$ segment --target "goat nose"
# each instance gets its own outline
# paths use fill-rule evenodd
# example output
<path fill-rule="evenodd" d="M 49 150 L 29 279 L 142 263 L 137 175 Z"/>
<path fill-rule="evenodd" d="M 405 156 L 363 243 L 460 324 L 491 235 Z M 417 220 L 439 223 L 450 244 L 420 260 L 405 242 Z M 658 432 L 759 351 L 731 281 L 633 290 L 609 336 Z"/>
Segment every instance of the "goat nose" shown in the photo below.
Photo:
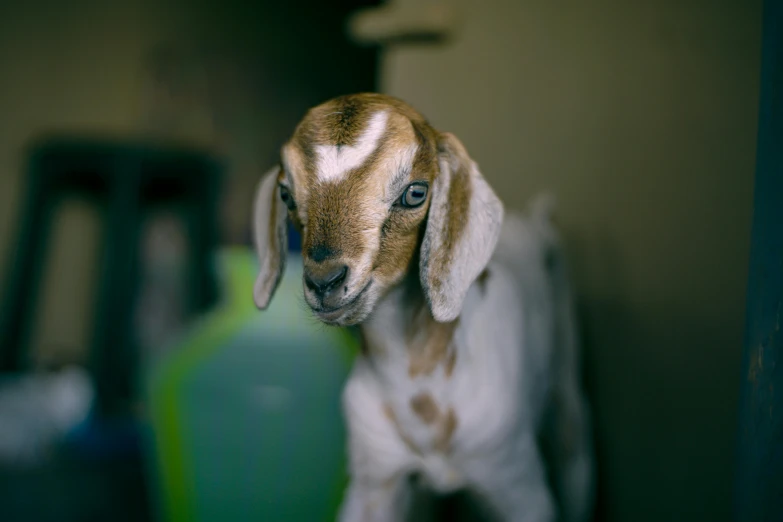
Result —
<path fill-rule="evenodd" d="M 326 270 L 321 273 L 310 271 L 306 272 L 304 277 L 307 287 L 321 297 L 344 281 L 346 277 L 348 269 L 347 265 L 340 265 L 330 270 Z"/>

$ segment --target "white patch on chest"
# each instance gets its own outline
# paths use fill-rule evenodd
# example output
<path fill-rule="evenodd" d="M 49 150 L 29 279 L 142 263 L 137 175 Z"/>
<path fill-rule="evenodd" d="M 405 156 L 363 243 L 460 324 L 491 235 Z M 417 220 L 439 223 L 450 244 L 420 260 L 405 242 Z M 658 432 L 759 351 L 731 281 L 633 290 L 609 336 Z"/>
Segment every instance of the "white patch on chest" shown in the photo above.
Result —
<path fill-rule="evenodd" d="M 341 180 L 348 172 L 361 166 L 378 147 L 378 143 L 386 129 L 389 115 L 387 111 L 379 111 L 372 115 L 366 128 L 354 145 L 349 146 L 317 145 L 316 152 L 318 157 L 317 176 L 320 181 L 329 182 L 336 182 Z"/>

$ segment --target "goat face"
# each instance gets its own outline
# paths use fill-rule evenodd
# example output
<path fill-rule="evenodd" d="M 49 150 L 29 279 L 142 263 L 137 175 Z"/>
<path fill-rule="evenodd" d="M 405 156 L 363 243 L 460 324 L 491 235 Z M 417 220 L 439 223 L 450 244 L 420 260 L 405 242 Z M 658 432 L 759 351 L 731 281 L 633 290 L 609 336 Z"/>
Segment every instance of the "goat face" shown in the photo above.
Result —
<path fill-rule="evenodd" d="M 467 289 L 489 260 L 499 232 L 504 208 L 454 135 L 434 131 L 420 114 L 399 100 L 378 94 L 358 94 L 333 99 L 309 111 L 282 150 L 280 164 L 265 175 L 258 188 L 254 212 L 254 235 L 261 265 L 253 296 L 259 309 L 267 307 L 285 266 L 287 221 L 291 221 L 303 236 L 304 299 L 319 319 L 329 324 L 350 325 L 362 322 L 373 310 L 379 299 L 411 273 L 418 271 L 422 288 L 435 320 L 450 321 L 458 316 Z"/>

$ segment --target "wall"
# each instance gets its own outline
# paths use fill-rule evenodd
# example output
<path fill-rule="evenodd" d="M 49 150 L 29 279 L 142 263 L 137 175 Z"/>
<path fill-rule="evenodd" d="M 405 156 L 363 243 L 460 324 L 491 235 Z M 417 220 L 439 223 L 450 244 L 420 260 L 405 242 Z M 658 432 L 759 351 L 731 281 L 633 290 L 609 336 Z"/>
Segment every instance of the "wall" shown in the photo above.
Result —
<path fill-rule="evenodd" d="M 595 409 L 601 469 L 600 519 L 614 521 L 729 520 L 755 147 L 760 57 L 760 1 L 684 2 L 562 2 L 494 0 L 452 0 L 461 23 L 447 44 L 388 47 L 383 58 L 381 85 L 385 91 L 409 101 L 427 115 L 435 126 L 457 134 L 509 207 L 520 208 L 537 190 L 550 189 L 559 198 L 559 219 L 566 232 L 584 315 L 587 381 Z"/>

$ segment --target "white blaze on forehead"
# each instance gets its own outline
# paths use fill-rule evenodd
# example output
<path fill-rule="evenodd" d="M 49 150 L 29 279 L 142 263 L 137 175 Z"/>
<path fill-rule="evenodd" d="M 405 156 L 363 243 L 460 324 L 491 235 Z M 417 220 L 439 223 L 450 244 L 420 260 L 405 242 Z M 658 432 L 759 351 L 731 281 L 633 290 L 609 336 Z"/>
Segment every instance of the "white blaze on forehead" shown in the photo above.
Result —
<path fill-rule="evenodd" d="M 316 145 L 316 152 L 318 157 L 317 174 L 318 179 L 324 181 L 339 181 L 348 172 L 361 166 L 378 147 L 378 143 L 387 127 L 388 111 L 379 111 L 372 115 L 366 128 L 354 145 L 337 147 L 332 145 Z"/>

